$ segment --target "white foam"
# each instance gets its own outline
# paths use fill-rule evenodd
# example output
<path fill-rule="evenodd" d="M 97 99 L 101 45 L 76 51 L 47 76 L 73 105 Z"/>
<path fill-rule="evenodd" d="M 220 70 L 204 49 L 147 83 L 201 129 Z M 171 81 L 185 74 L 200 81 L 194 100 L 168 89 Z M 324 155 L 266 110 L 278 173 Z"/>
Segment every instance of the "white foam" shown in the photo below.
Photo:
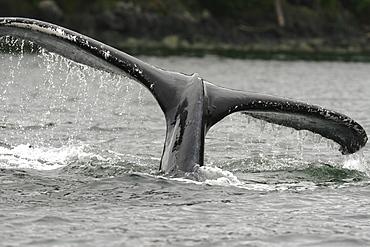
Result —
<path fill-rule="evenodd" d="M 370 176 L 370 168 L 365 159 L 363 152 L 360 151 L 360 152 L 346 156 L 344 161 L 343 164 L 343 168 L 354 170 L 356 170 L 364 173 L 368 176 Z"/>
<path fill-rule="evenodd" d="M 167 179 L 174 180 L 186 183 L 205 184 L 211 185 L 230 186 L 236 186 L 243 185 L 235 175 L 229 171 L 225 171 L 220 168 L 212 166 L 201 166 L 203 167 L 196 166 L 195 171 L 190 173 L 186 173 L 181 177 L 170 177 L 154 174 L 144 174 L 147 175 L 157 177 L 163 179 Z"/>
<path fill-rule="evenodd" d="M 86 146 L 82 145 L 73 145 L 65 146 L 57 148 L 53 147 L 32 147 L 28 145 L 19 145 L 11 149 L 3 147 L 0 147 L 0 168 L 7 168 L 32 169 L 43 170 L 50 170 L 57 169 L 63 167 L 67 165 L 74 160 L 82 161 L 87 159 L 89 160 L 94 157 L 97 157 L 98 155 L 85 151 Z M 98 158 L 103 159 L 100 155 Z"/>
<path fill-rule="evenodd" d="M 243 182 L 238 179 L 232 172 L 223 170 L 220 168 L 212 166 L 202 166 L 204 167 L 199 167 L 193 172 L 191 177 L 195 178 L 196 176 L 197 180 L 188 179 L 184 178 L 176 178 L 160 177 L 166 179 L 171 179 L 187 183 L 204 184 L 208 185 L 221 186 L 230 186 L 252 191 L 284 191 L 291 190 L 296 191 L 311 190 L 315 190 L 318 186 L 313 182 L 308 181 L 304 181 L 297 183 L 296 182 L 292 183 L 273 184 L 257 183 L 254 182 L 250 183 Z"/>
<path fill-rule="evenodd" d="M 205 183 L 205 184 L 216 185 L 221 185 L 225 186 L 230 185 L 237 186 L 242 184 L 236 176 L 231 172 L 223 170 L 221 168 L 210 166 L 203 166 L 198 169 L 198 180 Z"/>

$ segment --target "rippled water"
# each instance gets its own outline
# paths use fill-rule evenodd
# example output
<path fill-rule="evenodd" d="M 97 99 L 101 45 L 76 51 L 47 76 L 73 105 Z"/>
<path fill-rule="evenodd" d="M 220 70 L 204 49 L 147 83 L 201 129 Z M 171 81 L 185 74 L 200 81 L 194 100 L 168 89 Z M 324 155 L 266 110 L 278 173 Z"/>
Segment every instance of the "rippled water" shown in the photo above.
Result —
<path fill-rule="evenodd" d="M 165 123 L 162 113 L 151 95 L 137 83 L 126 78 L 111 75 L 79 65 L 47 52 L 34 54 L 1 54 L 0 87 L 0 125 L 1 129 L 0 150 L 0 233 L 2 246 L 239 246 L 366 246 L 370 244 L 370 217 L 369 148 L 365 147 L 358 155 L 340 156 L 337 145 L 316 135 L 267 124 L 239 114 L 229 116 L 211 129 L 206 140 L 205 167 L 199 170 L 200 182 L 162 177 L 157 174 L 165 133 Z M 145 61 L 162 68 L 189 73 L 197 72 L 204 78 L 219 85 L 238 89 L 268 93 L 303 100 L 336 110 L 352 117 L 369 132 L 370 126 L 368 93 L 370 89 L 369 64 L 362 63 L 240 60 L 209 56 L 200 58 L 182 57 L 140 57 Z"/>

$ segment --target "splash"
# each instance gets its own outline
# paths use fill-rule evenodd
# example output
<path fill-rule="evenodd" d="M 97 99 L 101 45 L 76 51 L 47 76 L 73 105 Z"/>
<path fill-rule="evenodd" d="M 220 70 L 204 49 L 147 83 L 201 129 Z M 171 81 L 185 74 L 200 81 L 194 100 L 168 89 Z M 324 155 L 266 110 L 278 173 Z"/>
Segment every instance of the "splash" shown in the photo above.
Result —
<path fill-rule="evenodd" d="M 370 176 L 370 167 L 368 163 L 366 162 L 365 157 L 363 153 L 363 151 L 360 151 L 356 153 L 351 155 L 346 156 L 344 161 L 343 164 L 343 168 L 351 170 L 354 170 L 359 171 L 365 173 L 369 178 Z"/>
<path fill-rule="evenodd" d="M 77 161 L 87 161 L 93 158 L 103 159 L 103 157 L 90 152 L 85 151 L 86 146 L 77 146 L 75 145 L 65 146 L 58 148 L 34 147 L 27 145 L 22 144 L 15 147 L 14 148 L 0 147 L 0 168 L 15 169 L 25 169 L 48 170 L 52 170 L 60 168 L 66 166 L 72 162 Z"/>
<path fill-rule="evenodd" d="M 0 73 L 3 83 L 0 83 L 0 126 L 2 133 L 0 144 L 1 150 L 1 167 L 19 167 L 41 169 L 52 169 L 63 166 L 71 160 L 81 158 L 76 153 L 80 152 L 89 154 L 86 150 L 86 145 L 90 147 L 95 146 L 94 153 L 101 155 L 106 149 L 115 152 L 123 152 L 136 157 L 142 157 L 138 163 L 136 158 L 114 158 L 112 162 L 122 163 L 122 159 L 129 160 L 130 163 L 141 164 L 141 160 L 156 156 L 160 153 L 164 128 L 164 120 L 159 106 L 153 103 L 154 99 L 150 93 L 138 83 L 133 83 L 130 78 L 101 71 L 74 62 L 63 57 L 47 51 L 31 43 L 8 37 L 0 38 L 0 63 L 3 68 Z M 149 143 L 147 149 L 150 155 L 141 151 L 142 143 Z M 111 158 L 115 154 L 108 155 L 102 154 L 104 158 Z M 71 152 L 75 149 L 75 157 Z M 49 153 L 51 157 L 44 157 Z"/>
<path fill-rule="evenodd" d="M 4 147 L 0 150 L 0 167 L 21 168 L 32 168 L 42 170 L 50 170 L 65 166 L 74 161 L 92 160 L 97 154 L 90 153 L 82 146 L 65 145 L 65 143 L 74 140 L 87 142 L 93 139 L 93 144 L 103 140 L 105 148 L 115 151 L 133 152 L 133 158 L 126 158 L 136 164 L 160 163 L 158 159 L 152 162 L 146 161 L 147 157 L 159 156 L 160 150 L 154 149 L 148 153 L 141 152 L 143 143 L 148 143 L 147 148 L 151 150 L 152 143 L 161 143 L 156 135 L 146 130 L 162 130 L 162 114 L 159 119 L 151 117 L 153 110 L 147 117 L 143 116 L 144 109 L 151 107 L 153 101 L 148 101 L 144 91 L 126 78 L 116 77 L 73 62 L 41 49 L 36 49 L 37 56 L 23 56 L 24 42 L 18 42 L 14 49 L 19 47 L 20 55 L 16 52 L 9 57 L 10 65 L 8 84 L 0 90 L 4 92 L 2 98 L 4 111 L 7 115 L 0 121 L 0 125 L 10 136 L 3 140 L 10 144 L 29 142 L 33 145 L 56 141 L 60 148 L 31 147 L 27 145 L 19 145 L 12 149 Z M 220 168 L 209 166 L 199 168 L 197 175 L 201 183 L 215 185 L 236 186 L 254 189 L 275 190 L 278 186 L 253 183 L 242 183 L 232 172 L 261 172 L 301 168 L 314 163 L 334 165 L 342 164 L 343 157 L 339 160 L 325 150 L 337 148 L 335 144 L 328 142 L 319 136 L 308 132 L 297 132 L 287 128 L 266 123 L 260 120 L 238 114 L 229 117 L 234 121 L 225 122 L 209 139 L 213 141 L 206 148 L 212 151 L 206 163 L 220 165 L 219 160 L 223 161 Z M 370 173 L 365 161 L 352 156 L 345 159 L 343 168 Z M 109 171 L 115 171 L 112 165 L 116 165 L 121 172 L 120 159 L 104 164 Z M 301 188 L 310 187 L 302 182 L 301 186 L 296 183 L 281 184 L 279 189 L 294 187 Z M 38 71 L 38 78 L 30 80 L 30 71 Z M 24 66 L 29 66 L 27 74 L 22 74 Z M 95 170 L 101 163 L 90 165 Z M 47 128 L 36 128 L 32 126 L 51 126 Z M 104 162 L 104 158 L 99 157 L 100 161 Z M 134 121 L 128 121 L 126 116 Z M 15 136 L 18 130 L 20 136 Z M 131 145 L 138 140 L 137 145 Z M 102 144 L 98 153 L 103 149 Z M 147 131 L 140 131 L 138 127 Z M 98 173 L 93 171 L 94 177 Z M 126 154 L 118 157 L 130 155 Z"/>
<path fill-rule="evenodd" d="M 221 168 L 210 166 L 204 166 L 199 168 L 197 172 L 198 174 L 198 180 L 206 184 L 215 185 L 232 185 L 236 186 L 242 184 L 236 176 L 231 172 L 223 170 Z"/>

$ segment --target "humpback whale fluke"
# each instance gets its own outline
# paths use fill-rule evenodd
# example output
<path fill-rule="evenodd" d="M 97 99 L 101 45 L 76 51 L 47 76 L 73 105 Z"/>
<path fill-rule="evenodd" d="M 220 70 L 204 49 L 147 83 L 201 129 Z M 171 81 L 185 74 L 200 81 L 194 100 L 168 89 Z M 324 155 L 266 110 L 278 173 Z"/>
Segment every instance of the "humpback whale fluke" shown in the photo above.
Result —
<path fill-rule="evenodd" d="M 188 75 L 159 69 L 125 53 L 81 34 L 56 25 L 36 20 L 21 18 L 0 18 L 0 36 L 11 36 L 31 41 L 44 48 L 79 63 L 110 72 L 127 75 L 144 85 L 154 96 L 164 113 L 167 127 L 164 148 L 159 169 L 169 175 L 175 175 L 182 172 L 193 172 L 196 165 L 203 166 L 204 142 L 206 133 L 212 126 L 229 114 L 236 112 L 242 112 L 253 117 L 299 130 L 308 130 L 333 140 L 339 144 L 342 154 L 348 154 L 356 152 L 366 144 L 367 136 L 364 129 L 356 122 L 343 114 L 306 103 L 273 96 L 227 89 L 215 85 L 202 79 L 198 74 Z"/>

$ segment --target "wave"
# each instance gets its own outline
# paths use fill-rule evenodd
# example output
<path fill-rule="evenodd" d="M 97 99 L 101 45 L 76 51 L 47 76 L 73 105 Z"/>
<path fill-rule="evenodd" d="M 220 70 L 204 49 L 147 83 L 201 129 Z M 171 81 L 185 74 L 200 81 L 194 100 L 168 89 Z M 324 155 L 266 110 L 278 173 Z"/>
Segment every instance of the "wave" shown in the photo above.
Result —
<path fill-rule="evenodd" d="M 151 177 L 155 179 L 171 180 L 175 182 L 227 187 L 233 187 L 256 191 L 312 190 L 324 186 L 344 186 L 348 184 L 356 184 L 369 181 L 369 166 L 361 153 L 346 157 L 342 164 L 335 166 L 324 163 L 309 163 L 302 165 L 299 160 L 288 159 L 279 163 L 269 162 L 263 159 L 236 160 L 227 164 L 210 164 L 206 166 L 197 168 L 195 172 L 187 174 L 180 178 L 163 177 L 158 171 L 159 158 L 131 155 L 102 149 L 98 146 L 83 144 L 72 144 L 59 147 L 36 147 L 22 144 L 14 147 L 10 147 L 6 145 L 0 145 L 0 168 L 17 170 L 22 169 L 32 169 L 42 171 L 58 170 L 59 174 L 83 176 L 87 178 L 101 179 L 102 178 L 111 179 L 134 174 L 143 177 Z"/>

